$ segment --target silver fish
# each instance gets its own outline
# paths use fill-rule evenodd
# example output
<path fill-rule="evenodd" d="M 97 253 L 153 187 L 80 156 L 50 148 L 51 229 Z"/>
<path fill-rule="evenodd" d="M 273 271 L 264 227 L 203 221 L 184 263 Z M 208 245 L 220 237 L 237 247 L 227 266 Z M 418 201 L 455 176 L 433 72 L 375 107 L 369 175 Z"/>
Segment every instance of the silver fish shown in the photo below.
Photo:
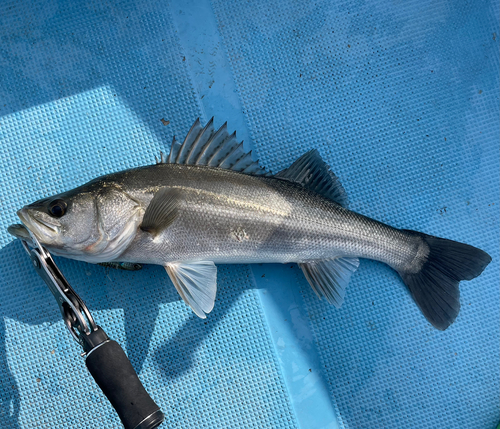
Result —
<path fill-rule="evenodd" d="M 306 153 L 285 170 L 273 176 L 260 166 L 227 129 L 227 123 L 215 131 L 212 118 L 204 128 L 197 119 L 181 145 L 174 139 L 168 156 L 161 155 L 156 164 L 103 176 L 75 189 L 29 204 L 17 212 L 22 221 L 53 254 L 93 263 L 108 262 L 163 265 L 180 295 L 199 317 L 203 318 L 213 309 L 216 292 L 216 264 L 239 263 L 298 263 L 316 294 L 338 307 L 343 303 L 346 287 L 361 258 L 373 259 L 387 264 L 399 273 L 425 317 L 436 328 L 444 330 L 455 320 L 460 308 L 458 283 L 462 280 L 471 280 L 480 274 L 491 260 L 489 254 L 471 246 L 413 231 L 396 229 L 347 209 L 345 193 L 338 180 L 315 150 Z M 19 227 L 8 230 L 16 236 L 26 236 Z"/>

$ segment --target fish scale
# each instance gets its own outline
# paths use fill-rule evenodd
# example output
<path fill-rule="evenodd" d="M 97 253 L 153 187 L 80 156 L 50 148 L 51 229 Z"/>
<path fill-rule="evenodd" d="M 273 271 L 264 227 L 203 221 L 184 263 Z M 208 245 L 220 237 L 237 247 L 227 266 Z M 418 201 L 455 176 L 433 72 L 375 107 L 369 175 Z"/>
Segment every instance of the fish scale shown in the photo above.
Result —
<path fill-rule="evenodd" d="M 183 209 L 182 213 L 170 227 L 164 230 L 161 239 L 152 240 L 148 234 L 138 234 L 130 248 L 120 255 L 121 260 L 147 263 L 143 258 L 155 257 L 157 261 L 200 260 L 210 254 L 216 263 L 239 263 L 266 262 L 281 263 L 333 258 L 340 256 L 361 256 L 379 260 L 395 267 L 407 263 L 398 255 L 406 255 L 408 237 L 395 229 L 345 209 L 337 204 L 294 183 L 272 178 L 248 176 L 232 171 L 205 167 L 164 164 L 137 169 L 133 174 L 118 174 L 109 176 L 107 180 L 116 182 L 147 208 L 153 194 L 145 194 L 138 183 L 155 183 L 158 188 L 167 187 L 181 189 Z M 241 226 L 249 236 L 249 240 L 239 241 L 231 237 L 231 232 Z M 206 248 L 194 248 L 190 246 L 198 237 L 208 244 Z M 217 253 L 213 253 L 216 247 L 222 248 Z"/>

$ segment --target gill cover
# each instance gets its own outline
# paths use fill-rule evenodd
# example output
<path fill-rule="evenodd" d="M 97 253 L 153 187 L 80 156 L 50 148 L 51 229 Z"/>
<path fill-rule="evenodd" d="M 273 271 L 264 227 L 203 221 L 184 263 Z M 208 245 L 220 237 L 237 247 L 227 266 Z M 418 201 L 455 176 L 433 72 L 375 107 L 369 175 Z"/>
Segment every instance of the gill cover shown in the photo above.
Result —
<path fill-rule="evenodd" d="M 107 262 L 115 260 L 124 252 L 133 239 L 140 223 L 144 212 L 140 204 L 128 194 L 116 186 L 103 186 L 97 193 L 95 200 L 96 213 L 98 232 L 98 237 L 95 242 L 85 247 L 84 251 L 88 256 L 85 260 L 89 262 Z"/>

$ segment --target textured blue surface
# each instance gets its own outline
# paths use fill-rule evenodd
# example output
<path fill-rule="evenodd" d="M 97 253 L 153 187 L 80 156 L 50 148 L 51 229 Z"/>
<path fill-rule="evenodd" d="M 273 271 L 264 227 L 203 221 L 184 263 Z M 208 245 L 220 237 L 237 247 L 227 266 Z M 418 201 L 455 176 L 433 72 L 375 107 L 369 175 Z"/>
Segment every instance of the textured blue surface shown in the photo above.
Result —
<path fill-rule="evenodd" d="M 197 319 L 180 300 L 162 268 L 150 266 L 137 273 L 119 272 L 60 258 L 58 264 L 105 330 L 124 346 L 142 381 L 166 414 L 169 427 L 246 428 L 494 428 L 500 419 L 499 160 L 499 9 L 496 1 L 285 2 L 201 1 L 44 2 L 24 1 L 0 2 L 0 201 L 0 428 L 119 428 L 119 420 L 87 373 L 77 347 L 66 332 L 52 297 L 33 271 L 19 243 L 6 234 L 7 225 L 17 222 L 15 211 L 28 202 L 62 191 L 105 173 L 150 163 L 159 150 L 167 147 L 173 135 L 184 136 L 195 118 L 216 115 L 217 126 L 227 120 L 266 166 L 277 172 L 310 148 L 316 147 L 342 180 L 354 210 L 399 227 L 410 228 L 476 245 L 492 254 L 493 261 L 481 277 L 461 284 L 462 310 L 454 325 L 444 332 L 433 330 L 416 308 L 397 275 L 384 265 L 364 260 L 353 278 L 340 311 L 317 299 L 295 266 L 220 266 L 216 308 L 205 321 Z"/>

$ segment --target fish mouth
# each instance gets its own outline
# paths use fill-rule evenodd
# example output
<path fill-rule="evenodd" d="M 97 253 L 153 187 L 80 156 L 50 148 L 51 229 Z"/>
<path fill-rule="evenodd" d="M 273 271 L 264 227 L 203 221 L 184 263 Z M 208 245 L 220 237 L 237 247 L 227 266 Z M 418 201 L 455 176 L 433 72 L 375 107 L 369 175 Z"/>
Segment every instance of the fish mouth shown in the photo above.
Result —
<path fill-rule="evenodd" d="M 16 212 L 21 221 L 24 227 L 32 232 L 39 239 L 47 238 L 52 239 L 58 234 L 58 227 L 50 224 L 34 216 L 30 216 L 26 209 L 24 208 Z M 21 229 L 15 228 L 16 232 L 20 232 Z"/>
<path fill-rule="evenodd" d="M 29 241 L 30 242 L 32 241 L 27 228 L 22 224 L 13 224 L 8 227 L 8 232 L 15 237 L 25 241 Z"/>

